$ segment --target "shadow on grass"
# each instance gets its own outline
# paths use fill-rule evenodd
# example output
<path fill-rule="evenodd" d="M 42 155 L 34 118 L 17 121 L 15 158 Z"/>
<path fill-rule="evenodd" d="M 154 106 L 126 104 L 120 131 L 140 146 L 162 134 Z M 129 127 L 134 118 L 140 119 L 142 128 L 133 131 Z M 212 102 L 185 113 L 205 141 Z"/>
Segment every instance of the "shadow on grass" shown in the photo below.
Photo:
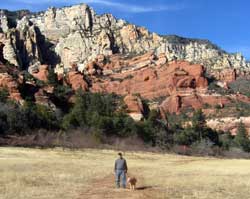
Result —
<path fill-rule="evenodd" d="M 137 187 L 136 190 L 141 190 L 152 189 L 154 187 L 152 186 L 139 186 L 141 187 Z"/>

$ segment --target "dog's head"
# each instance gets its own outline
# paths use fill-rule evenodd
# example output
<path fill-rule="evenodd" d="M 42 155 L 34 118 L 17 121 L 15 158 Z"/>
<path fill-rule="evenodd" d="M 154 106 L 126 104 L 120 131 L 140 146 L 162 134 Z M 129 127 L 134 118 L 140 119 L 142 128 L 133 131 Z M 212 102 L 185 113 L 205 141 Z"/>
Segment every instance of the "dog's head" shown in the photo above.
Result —
<path fill-rule="evenodd" d="M 137 181 L 138 180 L 134 177 L 128 177 L 127 182 L 133 185 L 135 185 Z"/>

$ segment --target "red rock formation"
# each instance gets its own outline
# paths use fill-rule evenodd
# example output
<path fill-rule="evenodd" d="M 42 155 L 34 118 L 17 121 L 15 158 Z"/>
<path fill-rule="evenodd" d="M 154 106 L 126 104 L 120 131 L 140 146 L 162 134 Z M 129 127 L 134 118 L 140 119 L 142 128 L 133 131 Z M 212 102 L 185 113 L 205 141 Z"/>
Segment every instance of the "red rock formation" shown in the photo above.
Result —
<path fill-rule="evenodd" d="M 207 104 L 212 106 L 219 105 L 222 107 L 227 104 L 230 104 L 232 99 L 234 99 L 227 96 L 214 95 L 206 94 L 206 95 L 198 93 L 192 92 L 186 92 L 186 94 L 180 92 L 175 95 L 168 97 L 165 101 L 164 100 L 160 106 L 165 112 L 175 113 L 179 113 L 182 109 L 191 108 L 195 109 L 199 109 L 203 107 L 203 105 Z"/>
<path fill-rule="evenodd" d="M 181 97 L 177 95 L 173 95 L 167 98 L 166 99 L 161 105 L 161 110 L 163 110 L 165 112 L 173 113 L 177 113 L 179 112 L 182 105 L 181 102 Z"/>
<path fill-rule="evenodd" d="M 207 90 L 208 82 L 205 76 L 205 70 L 203 66 L 198 64 L 193 64 L 183 61 L 176 61 L 165 63 L 166 59 L 163 53 L 157 58 L 152 52 L 130 59 L 117 55 L 113 56 L 108 65 L 107 64 L 103 66 L 104 70 L 108 67 L 112 72 L 104 78 L 92 78 L 92 87 L 89 89 L 93 92 L 104 92 L 111 93 L 113 92 L 119 95 L 124 95 L 139 94 L 144 98 L 151 100 L 155 100 L 166 97 L 166 99 L 161 103 L 159 107 L 161 111 L 174 113 L 173 112 L 177 113 L 186 108 L 192 108 L 196 109 L 201 108 L 206 104 L 213 105 L 211 106 L 219 105 L 223 107 L 225 104 L 229 104 L 233 100 L 248 101 L 249 98 L 241 96 L 224 96 L 208 93 Z M 235 76 L 234 72 L 225 72 L 228 76 L 222 75 L 226 81 L 233 80 Z M 165 59 L 161 62 L 157 62 L 161 59 Z M 115 65 L 121 68 L 114 68 Z M 100 60 L 104 60 L 103 56 Z"/>
<path fill-rule="evenodd" d="M 6 88 L 8 91 L 11 99 L 15 100 L 21 103 L 23 102 L 21 101 L 23 101 L 20 93 L 18 89 L 18 83 L 12 76 L 7 73 L 0 73 L 0 87 L 2 88 Z"/>
<path fill-rule="evenodd" d="M 85 70 L 87 74 L 94 75 L 96 74 L 96 70 L 101 70 L 104 74 L 111 73 L 110 70 L 121 70 L 124 72 L 130 69 L 137 70 L 135 69 L 140 69 L 147 66 L 152 65 L 157 65 L 159 66 L 167 63 L 167 59 L 165 54 L 161 54 L 157 57 L 153 52 L 148 52 L 148 53 L 128 59 L 126 56 L 122 56 L 121 54 L 116 54 L 108 56 L 110 57 L 106 57 L 103 55 L 99 55 L 92 61 L 87 64 Z"/>
<path fill-rule="evenodd" d="M 86 81 L 85 82 L 83 75 L 79 72 L 75 71 L 71 71 L 69 72 L 68 72 L 67 76 L 66 80 L 67 78 L 67 83 L 71 86 L 73 90 L 76 90 L 80 88 L 84 91 L 87 91 L 88 89 L 88 85 Z"/>
<path fill-rule="evenodd" d="M 173 63 L 162 65 L 164 66 L 154 66 L 154 67 L 150 65 L 147 67 L 139 70 L 129 69 L 125 72 L 121 73 L 115 73 L 110 75 L 110 79 L 105 79 L 101 81 L 92 82 L 92 86 L 91 90 L 94 92 L 113 92 L 121 95 L 125 95 L 135 93 L 139 93 L 143 98 L 152 99 L 170 95 L 177 90 L 182 88 L 186 88 L 201 89 L 206 88 L 208 83 L 204 76 L 204 70 L 203 66 L 199 65 L 192 65 L 187 62 L 180 62 L 174 63 Z"/>
<path fill-rule="evenodd" d="M 124 99 L 124 101 L 127 106 L 127 107 L 129 114 L 134 120 L 139 121 L 143 118 L 143 113 L 144 111 L 142 102 L 140 98 L 136 96 L 132 95 L 127 95 Z"/>

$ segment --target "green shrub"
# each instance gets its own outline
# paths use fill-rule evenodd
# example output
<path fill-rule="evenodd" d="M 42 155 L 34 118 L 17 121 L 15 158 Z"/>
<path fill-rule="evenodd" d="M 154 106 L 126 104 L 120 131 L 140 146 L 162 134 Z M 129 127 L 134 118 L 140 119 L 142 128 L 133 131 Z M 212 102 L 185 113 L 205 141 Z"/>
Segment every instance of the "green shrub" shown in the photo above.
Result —
<path fill-rule="evenodd" d="M 9 93 L 7 89 L 5 88 L 0 88 L 0 102 L 6 103 L 8 99 L 9 95 Z"/>
<path fill-rule="evenodd" d="M 234 91 L 234 93 L 240 92 L 240 93 L 249 97 L 250 97 L 250 80 L 245 78 L 238 78 L 237 80 L 229 84 L 230 89 Z"/>
<path fill-rule="evenodd" d="M 8 126 L 7 115 L 2 112 L 0 112 L 0 136 L 5 135 L 5 134 L 9 127 Z"/>
<path fill-rule="evenodd" d="M 228 150 L 232 147 L 234 146 L 233 140 L 233 136 L 229 133 L 231 132 L 222 133 L 222 131 L 219 135 L 219 139 L 221 143 L 222 147 L 224 150 Z"/>
<path fill-rule="evenodd" d="M 57 75 L 53 69 L 50 69 L 48 75 L 48 84 L 52 85 L 53 86 L 59 85 L 58 84 L 58 80 Z"/>

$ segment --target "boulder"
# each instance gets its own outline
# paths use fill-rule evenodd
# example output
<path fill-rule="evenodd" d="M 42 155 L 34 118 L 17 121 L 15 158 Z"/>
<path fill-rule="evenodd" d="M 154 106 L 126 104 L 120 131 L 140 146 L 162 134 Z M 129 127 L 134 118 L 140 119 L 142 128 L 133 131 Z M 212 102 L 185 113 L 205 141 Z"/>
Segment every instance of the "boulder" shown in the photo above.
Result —
<path fill-rule="evenodd" d="M 175 113 L 179 113 L 182 104 L 181 103 L 181 97 L 177 95 L 173 95 L 173 96 L 168 97 L 164 100 L 160 106 L 161 109 L 159 109 L 165 111 L 163 112 Z"/>
<path fill-rule="evenodd" d="M 139 121 L 143 119 L 143 115 L 144 111 L 143 105 L 141 100 L 138 96 L 132 95 L 127 95 L 124 99 L 125 104 L 127 105 L 127 109 L 129 114 L 135 121 Z"/>
<path fill-rule="evenodd" d="M 68 73 L 66 78 L 67 80 L 67 82 L 70 86 L 71 84 L 72 89 L 76 91 L 76 90 L 81 89 L 84 91 L 87 91 L 88 89 L 88 84 L 84 79 L 84 77 L 80 72 L 76 71 L 71 71 L 69 72 Z"/>

